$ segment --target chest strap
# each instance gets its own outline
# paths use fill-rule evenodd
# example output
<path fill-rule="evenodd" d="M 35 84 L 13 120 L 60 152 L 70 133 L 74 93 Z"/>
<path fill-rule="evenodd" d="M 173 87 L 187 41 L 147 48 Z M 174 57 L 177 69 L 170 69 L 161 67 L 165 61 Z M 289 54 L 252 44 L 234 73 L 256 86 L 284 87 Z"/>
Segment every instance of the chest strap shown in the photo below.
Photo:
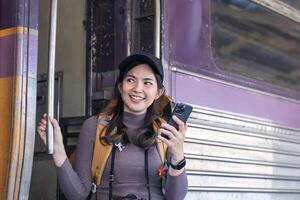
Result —
<path fill-rule="evenodd" d="M 148 158 L 148 149 L 145 149 L 144 154 L 144 166 L 145 170 L 146 184 L 147 189 L 148 193 L 148 200 L 151 200 L 150 184 L 149 177 L 149 173 Z"/>
<path fill-rule="evenodd" d="M 113 188 L 114 176 L 115 175 L 114 170 L 114 165 L 115 157 L 116 147 L 114 144 L 112 148 L 111 161 L 111 165 L 109 177 L 109 200 L 112 200 L 112 192 Z"/>

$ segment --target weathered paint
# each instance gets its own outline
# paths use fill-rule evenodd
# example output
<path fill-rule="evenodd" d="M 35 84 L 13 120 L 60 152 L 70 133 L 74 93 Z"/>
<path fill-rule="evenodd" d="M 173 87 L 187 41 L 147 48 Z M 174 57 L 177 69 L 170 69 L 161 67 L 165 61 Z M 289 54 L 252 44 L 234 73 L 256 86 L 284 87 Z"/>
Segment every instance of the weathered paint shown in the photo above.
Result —
<path fill-rule="evenodd" d="M 180 63 L 189 66 L 194 70 L 200 67 L 206 68 L 213 67 L 210 57 L 209 28 L 209 11 L 207 1 L 184 1 L 176 0 L 174 1 L 163 1 L 165 11 L 163 24 L 164 28 L 169 30 L 168 36 L 167 34 L 165 38 L 168 39 L 167 53 L 169 54 L 169 64 L 173 65 L 173 62 Z"/>
<path fill-rule="evenodd" d="M 35 106 L 37 55 L 37 40 L 38 42 L 37 31 L 38 3 L 36 0 L 20 1 L 16 0 L 12 1 L 8 1 L 0 0 L 0 58 L 0 89 L 1 93 L 0 104 L 2 122 L 1 127 L 0 149 L 1 154 L 0 175 L 0 199 L 27 199 L 29 189 L 33 152 L 35 129 Z"/>

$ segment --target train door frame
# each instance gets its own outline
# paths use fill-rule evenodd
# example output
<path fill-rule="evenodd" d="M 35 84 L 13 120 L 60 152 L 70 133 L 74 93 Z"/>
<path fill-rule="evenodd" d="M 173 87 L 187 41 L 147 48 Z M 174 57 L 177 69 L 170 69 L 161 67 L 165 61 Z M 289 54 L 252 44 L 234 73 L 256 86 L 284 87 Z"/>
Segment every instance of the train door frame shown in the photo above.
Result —
<path fill-rule="evenodd" d="M 15 41 L 7 48 L 14 48 L 13 56 L 4 56 L 13 59 L 14 66 L 7 66 L 13 68 L 11 75 L 13 79 L 12 83 L 13 89 L 12 94 L 12 111 L 10 134 L 11 134 L 10 138 L 11 142 L 10 147 L 8 178 L 4 194 L 6 199 L 27 199 L 28 197 L 31 176 L 33 153 L 35 133 L 35 109 L 36 105 L 37 55 L 38 27 L 38 22 L 37 18 L 38 14 L 38 0 L 28 0 L 22 1 L 16 0 L 14 1 L 8 1 L 7 6 L 14 7 L 15 13 L 9 13 L 6 17 L 14 16 L 13 24 L 9 24 L 11 37 Z"/>

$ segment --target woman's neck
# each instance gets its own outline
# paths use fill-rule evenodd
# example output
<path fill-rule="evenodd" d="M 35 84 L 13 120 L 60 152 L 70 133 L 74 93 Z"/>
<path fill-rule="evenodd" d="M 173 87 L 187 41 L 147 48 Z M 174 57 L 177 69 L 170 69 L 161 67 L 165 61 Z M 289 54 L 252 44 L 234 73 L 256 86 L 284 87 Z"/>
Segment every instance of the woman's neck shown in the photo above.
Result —
<path fill-rule="evenodd" d="M 137 128 L 141 127 L 143 123 L 146 116 L 146 112 L 142 114 L 133 114 L 128 112 L 124 112 L 123 115 L 123 122 L 125 126 L 129 128 L 129 127 L 132 128 Z"/>

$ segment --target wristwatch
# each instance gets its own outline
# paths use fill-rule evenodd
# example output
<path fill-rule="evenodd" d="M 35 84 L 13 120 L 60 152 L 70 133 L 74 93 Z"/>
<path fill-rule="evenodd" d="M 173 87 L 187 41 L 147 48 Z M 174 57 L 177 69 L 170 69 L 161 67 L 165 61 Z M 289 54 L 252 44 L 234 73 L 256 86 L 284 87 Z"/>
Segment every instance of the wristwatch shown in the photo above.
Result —
<path fill-rule="evenodd" d="M 185 168 L 186 162 L 185 156 L 178 164 L 174 165 L 173 166 L 172 162 L 168 162 L 168 165 L 172 167 L 170 168 L 176 169 L 174 170 L 179 170 L 183 168 L 184 166 Z"/>

